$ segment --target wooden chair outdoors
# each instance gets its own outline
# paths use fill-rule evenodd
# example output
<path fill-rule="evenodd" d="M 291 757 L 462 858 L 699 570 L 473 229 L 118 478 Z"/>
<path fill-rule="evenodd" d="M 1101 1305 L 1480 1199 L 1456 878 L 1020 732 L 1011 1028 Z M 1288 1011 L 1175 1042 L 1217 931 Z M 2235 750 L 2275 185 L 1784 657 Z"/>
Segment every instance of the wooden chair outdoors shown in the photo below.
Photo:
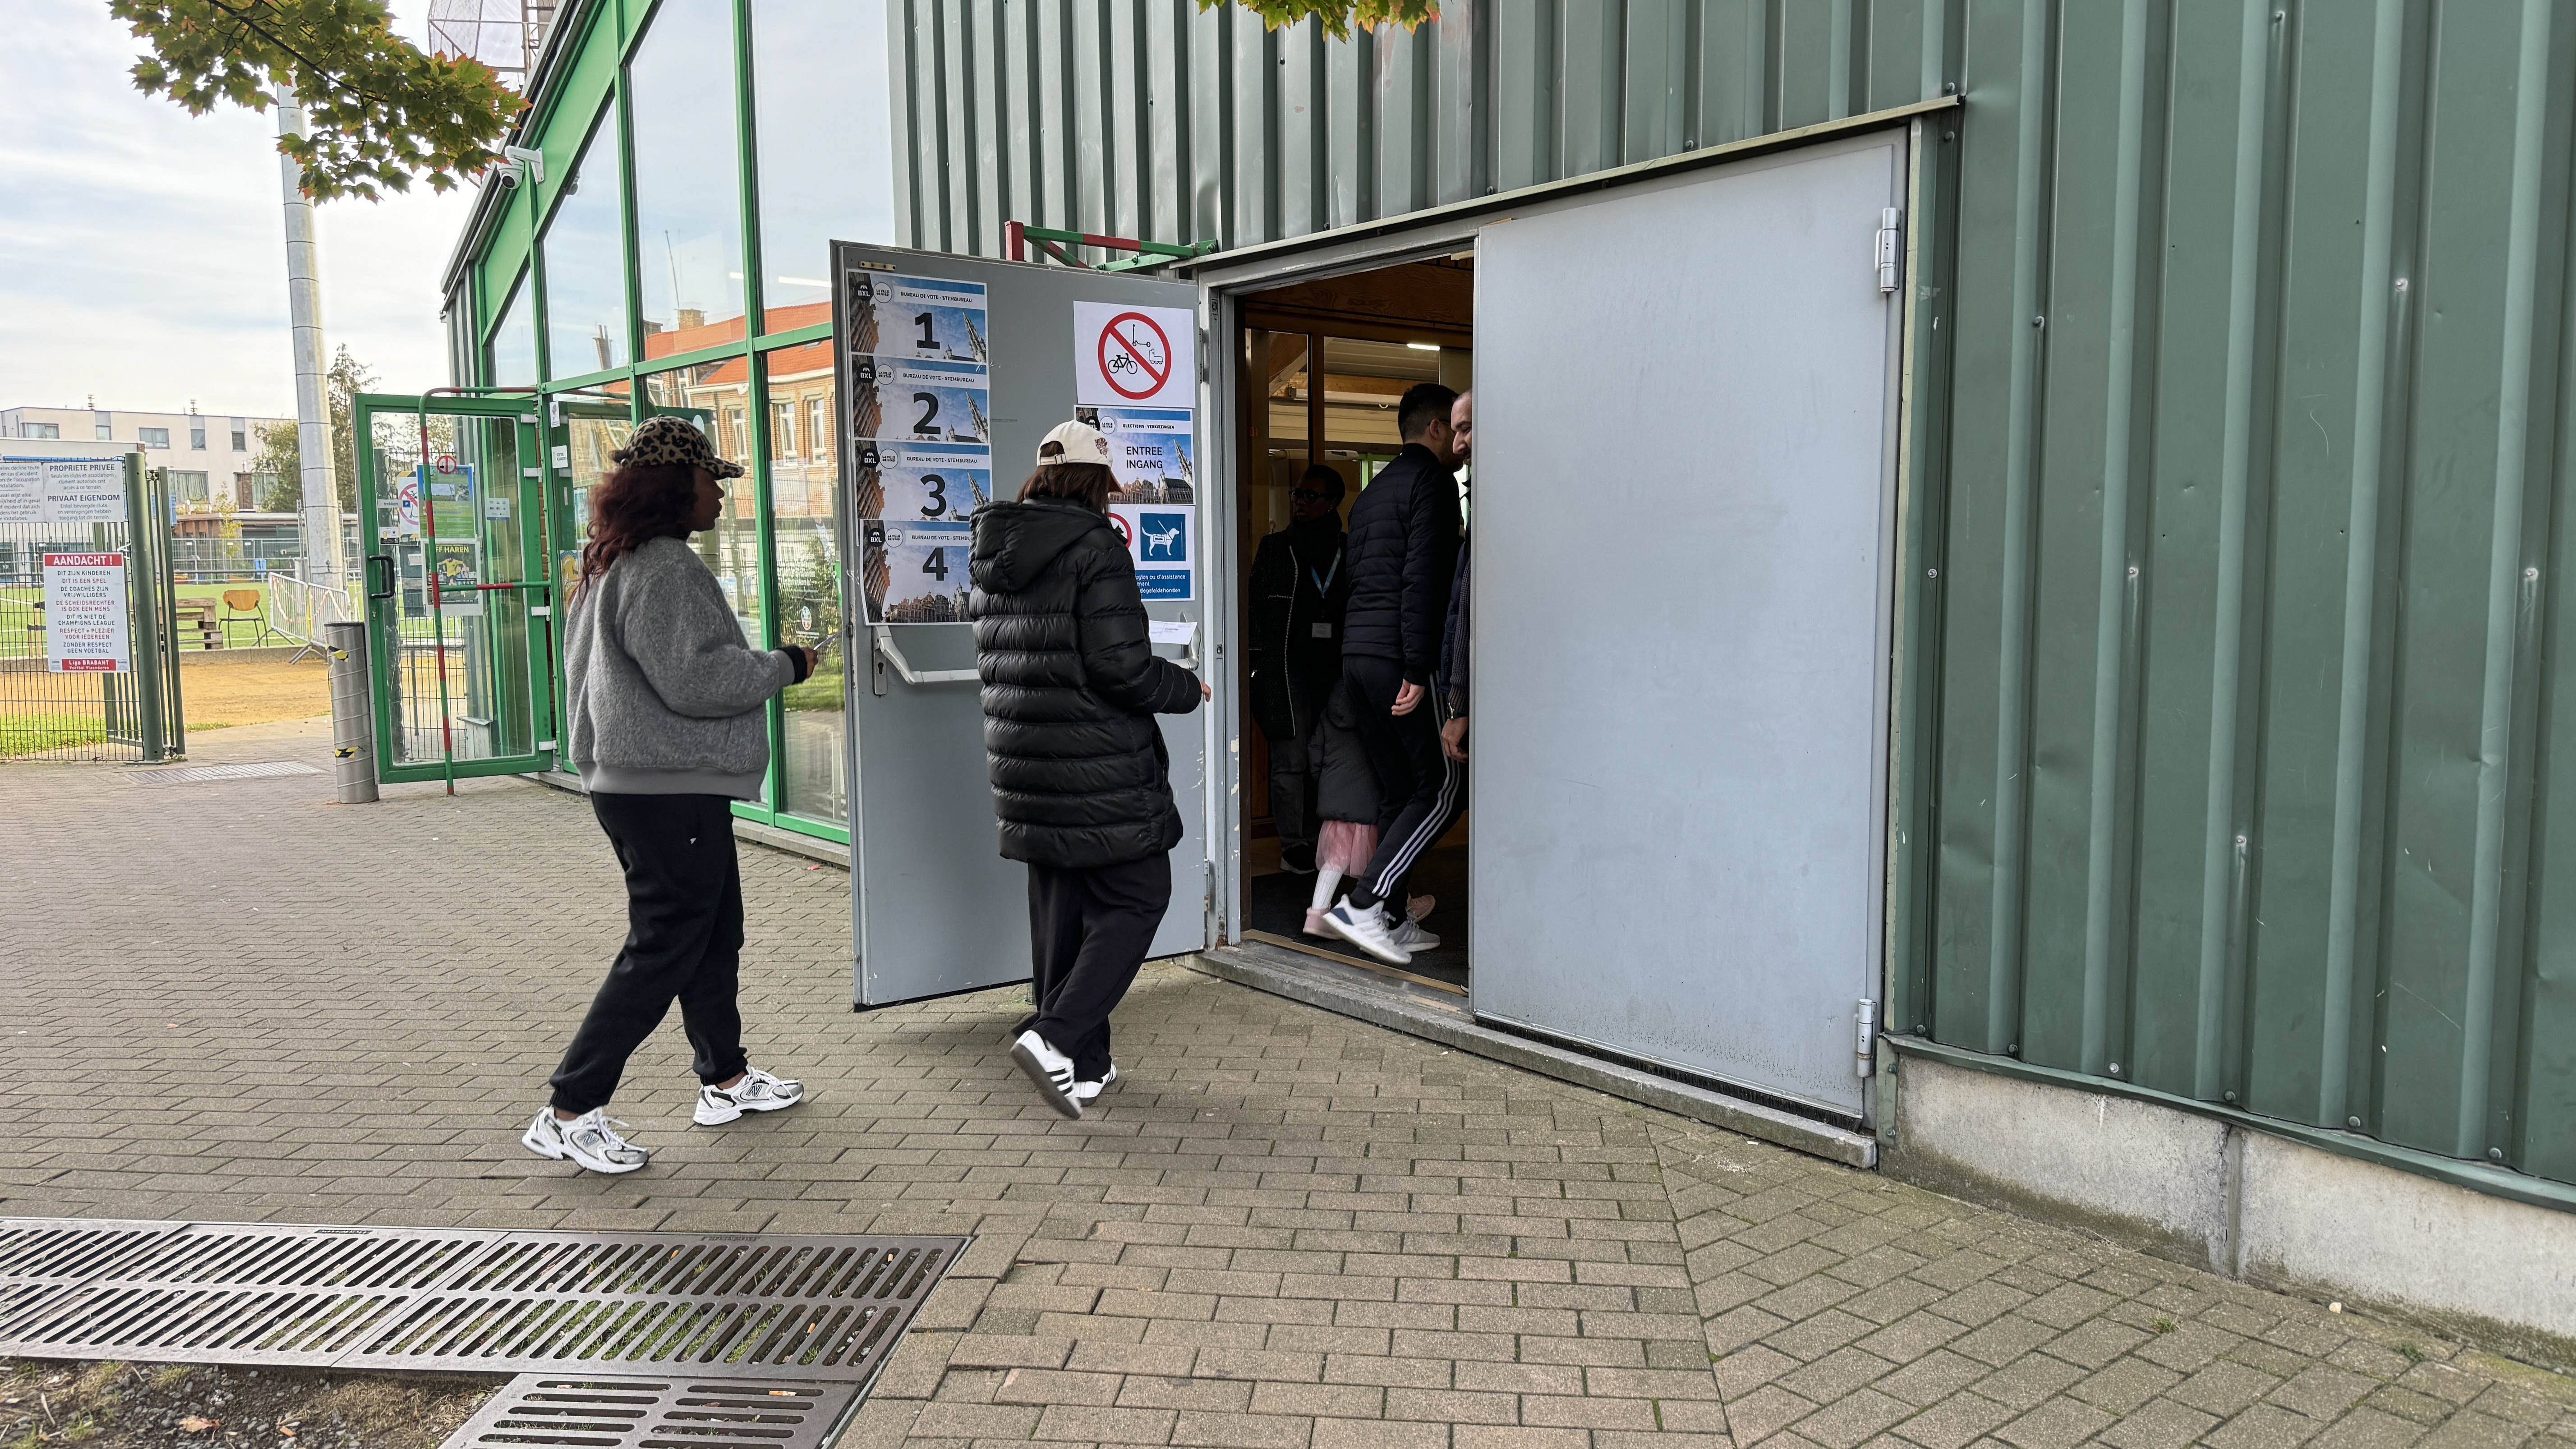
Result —
<path fill-rule="evenodd" d="M 246 621 L 258 626 L 251 647 L 258 647 L 272 633 L 282 639 L 288 638 L 270 625 L 264 609 L 264 596 L 260 590 L 253 588 L 226 589 L 220 596 L 224 611 L 218 623 L 224 647 L 231 648 L 230 629 L 235 622 Z"/>

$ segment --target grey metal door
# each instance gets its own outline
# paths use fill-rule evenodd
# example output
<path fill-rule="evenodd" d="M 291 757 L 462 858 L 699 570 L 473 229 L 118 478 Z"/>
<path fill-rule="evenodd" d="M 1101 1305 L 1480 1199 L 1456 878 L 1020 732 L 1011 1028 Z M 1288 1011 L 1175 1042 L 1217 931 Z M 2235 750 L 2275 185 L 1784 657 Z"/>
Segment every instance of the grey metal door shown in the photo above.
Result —
<path fill-rule="evenodd" d="M 1473 1005 L 1477 1014 L 1858 1116 L 1854 1012 L 1877 993 L 1898 299 L 1881 293 L 1875 250 L 1883 209 L 1903 205 L 1905 140 L 1892 133 L 1759 160 L 1484 228 L 1478 242 L 1471 742 Z"/>
<path fill-rule="evenodd" d="M 1031 972 L 1025 867 L 1001 858 L 985 760 L 971 625 L 960 622 L 871 622 L 869 595 L 883 593 L 885 570 L 869 571 L 870 525 L 963 524 L 978 498 L 1015 496 L 1046 430 L 1075 413 L 1076 302 L 1194 308 L 1198 291 L 1189 284 L 840 242 L 834 249 L 836 356 L 846 490 L 880 489 L 873 519 L 865 496 L 855 497 L 843 576 L 851 580 L 849 702 L 854 761 L 850 799 L 856 1005 L 876 1006 L 1024 980 Z M 869 457 L 881 459 L 880 479 L 903 473 L 881 420 L 854 438 L 858 374 L 913 344 L 912 316 L 885 319 L 872 351 L 853 330 L 851 288 L 887 278 L 942 279 L 981 288 L 985 318 L 962 349 L 938 342 L 938 355 L 981 351 L 990 398 L 970 405 L 948 393 L 944 411 L 973 421 L 939 435 L 979 432 L 990 441 L 989 477 L 972 483 L 953 475 L 929 491 L 867 483 Z M 1158 955 L 1195 949 L 1206 943 L 1203 713 L 1162 717 L 1173 790 L 1188 833 L 1173 853 L 1173 901 L 1152 949 Z M 1203 620 L 1208 579 L 1202 567 L 1189 601 L 1147 600 L 1148 614 L 1169 627 Z M 907 565 L 947 569 L 949 591 L 965 582 L 963 553 Z M 1156 650 L 1195 664 L 1194 640 Z M 927 347 L 947 323 L 936 318 L 917 334 Z M 895 425 L 908 428 L 919 414 L 906 410 Z M 888 389 L 889 404 L 911 393 Z"/>

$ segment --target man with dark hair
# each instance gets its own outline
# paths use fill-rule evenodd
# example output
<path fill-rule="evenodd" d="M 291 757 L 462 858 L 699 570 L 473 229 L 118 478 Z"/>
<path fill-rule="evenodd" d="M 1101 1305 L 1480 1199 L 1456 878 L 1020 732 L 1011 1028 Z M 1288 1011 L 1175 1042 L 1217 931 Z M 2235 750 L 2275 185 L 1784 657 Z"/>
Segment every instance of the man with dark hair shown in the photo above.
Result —
<path fill-rule="evenodd" d="M 1268 745 L 1270 811 L 1278 829 L 1283 868 L 1306 875 L 1315 869 L 1316 819 L 1312 807 L 1316 784 L 1308 768 L 1308 740 L 1341 673 L 1339 636 L 1349 591 L 1338 506 L 1346 490 L 1340 474 L 1327 465 L 1308 466 L 1290 495 L 1291 523 L 1261 540 L 1251 572 L 1251 709 Z"/>
<path fill-rule="evenodd" d="M 1433 949 L 1439 941 L 1413 920 L 1389 914 L 1385 902 L 1405 900 L 1404 881 L 1418 859 L 1454 824 L 1464 807 L 1464 767 L 1441 750 L 1439 702 L 1432 698 L 1462 529 L 1452 412 L 1458 394 L 1435 382 L 1408 388 L 1396 411 L 1402 452 L 1366 484 L 1352 509 L 1344 557 L 1351 590 L 1343 627 L 1343 673 L 1360 707 L 1362 741 L 1381 784 L 1380 837 L 1376 854 L 1347 897 L 1322 917 L 1327 930 L 1385 962 L 1407 965 L 1414 950 Z"/>

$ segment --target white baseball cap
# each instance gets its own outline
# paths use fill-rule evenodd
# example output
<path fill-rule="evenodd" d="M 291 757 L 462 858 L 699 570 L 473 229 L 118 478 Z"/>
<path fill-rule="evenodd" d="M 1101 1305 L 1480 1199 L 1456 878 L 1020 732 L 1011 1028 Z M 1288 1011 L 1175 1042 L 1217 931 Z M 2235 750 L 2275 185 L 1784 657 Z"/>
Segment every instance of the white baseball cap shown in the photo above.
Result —
<path fill-rule="evenodd" d="M 1061 423 L 1046 434 L 1037 452 L 1036 463 L 1040 466 L 1062 463 L 1094 462 L 1105 466 L 1111 463 L 1112 455 L 1105 438 L 1096 428 L 1077 420 Z"/>

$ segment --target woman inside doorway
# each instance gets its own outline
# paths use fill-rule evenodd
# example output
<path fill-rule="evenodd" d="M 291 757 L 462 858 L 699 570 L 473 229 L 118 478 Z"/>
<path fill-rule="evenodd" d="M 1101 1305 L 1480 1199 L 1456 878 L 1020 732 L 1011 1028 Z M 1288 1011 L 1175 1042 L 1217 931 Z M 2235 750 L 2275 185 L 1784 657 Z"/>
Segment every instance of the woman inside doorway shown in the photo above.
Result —
<path fill-rule="evenodd" d="M 663 415 L 639 426 L 590 500 L 591 525 L 567 626 L 568 751 L 624 872 L 630 934 L 551 1080 L 553 1099 L 522 1136 L 529 1151 L 603 1173 L 628 1173 L 647 1165 L 649 1153 L 624 1138 L 604 1112 L 631 1055 L 678 1000 L 701 1086 L 692 1120 L 707 1127 L 799 1104 L 804 1087 L 749 1065 L 737 1001 L 743 910 L 731 801 L 758 797 L 769 765 L 765 701 L 813 672 L 815 655 L 798 645 L 774 652 L 751 649 L 714 576 L 684 540 L 715 525 L 726 497 L 720 479 L 742 476 L 741 465 L 718 458 L 702 432 L 683 419 Z"/>
<path fill-rule="evenodd" d="M 1017 501 L 987 504 L 973 514 L 972 601 L 987 755 L 1003 856 L 1028 865 L 1035 1012 L 1015 1030 L 1011 1054 L 1051 1109 L 1073 1119 L 1118 1075 L 1110 1054 L 1109 1016 L 1133 981 L 1171 898 L 1170 852 L 1185 833 L 1169 784 L 1169 759 L 1156 715 L 1192 713 L 1210 692 L 1188 669 L 1152 654 L 1147 617 L 1129 552 L 1104 511 L 1116 483 L 1103 434 L 1076 420 L 1048 432 Z"/>

